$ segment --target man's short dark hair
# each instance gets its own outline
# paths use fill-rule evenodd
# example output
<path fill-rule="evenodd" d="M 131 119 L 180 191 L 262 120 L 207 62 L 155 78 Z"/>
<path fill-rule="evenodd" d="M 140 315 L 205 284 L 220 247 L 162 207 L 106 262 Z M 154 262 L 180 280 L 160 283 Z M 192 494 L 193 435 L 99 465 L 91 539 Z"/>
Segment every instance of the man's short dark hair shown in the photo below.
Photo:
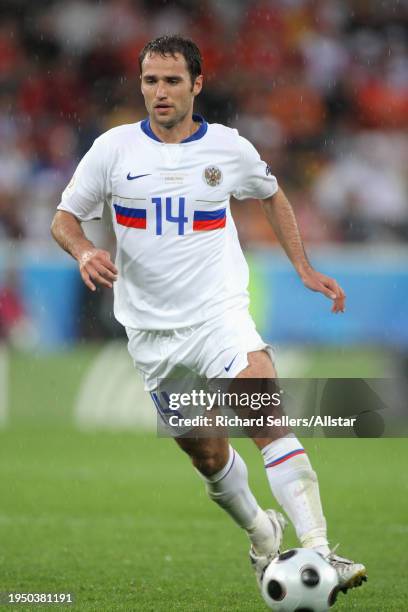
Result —
<path fill-rule="evenodd" d="M 196 44 L 191 40 L 178 35 L 165 35 L 157 38 L 147 43 L 141 51 L 139 55 L 139 63 L 140 71 L 142 71 L 142 63 L 147 54 L 158 54 L 162 56 L 171 55 L 174 57 L 177 52 L 185 58 L 185 59 L 192 83 L 193 85 L 195 80 L 202 72 L 202 59 L 200 51 Z"/>

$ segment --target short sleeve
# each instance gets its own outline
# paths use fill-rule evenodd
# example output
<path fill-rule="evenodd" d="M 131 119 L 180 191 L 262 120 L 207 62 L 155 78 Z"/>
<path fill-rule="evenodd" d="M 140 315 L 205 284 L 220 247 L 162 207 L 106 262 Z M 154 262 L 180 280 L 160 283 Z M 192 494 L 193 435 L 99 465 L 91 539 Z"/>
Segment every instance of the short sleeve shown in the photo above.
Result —
<path fill-rule="evenodd" d="M 92 146 L 79 163 L 75 172 L 70 182 L 62 194 L 61 201 L 57 208 L 64 211 L 69 212 L 82 221 L 88 221 L 94 219 L 100 219 L 102 216 L 104 203 L 107 195 L 106 162 L 106 157 L 105 148 L 102 141 L 98 138 L 94 142 Z"/>
<path fill-rule="evenodd" d="M 232 195 L 239 200 L 250 198 L 265 199 L 275 194 L 278 189 L 278 184 L 275 176 L 273 175 L 269 165 L 261 159 L 259 154 L 253 145 L 247 140 L 239 135 L 240 167 L 239 174 L 237 178 L 237 185 Z"/>

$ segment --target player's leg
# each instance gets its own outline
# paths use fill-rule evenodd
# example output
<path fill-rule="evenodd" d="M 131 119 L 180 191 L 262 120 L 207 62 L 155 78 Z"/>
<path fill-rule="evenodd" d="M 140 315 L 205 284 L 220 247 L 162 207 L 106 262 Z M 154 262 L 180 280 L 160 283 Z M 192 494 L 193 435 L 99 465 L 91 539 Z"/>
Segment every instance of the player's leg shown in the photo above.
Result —
<path fill-rule="evenodd" d="M 149 391 L 161 422 L 167 431 L 190 457 L 194 466 L 205 481 L 209 496 L 232 517 L 235 522 L 246 531 L 254 548 L 259 554 L 268 555 L 271 550 L 275 556 L 281 542 L 285 518 L 274 511 L 264 512 L 259 506 L 249 488 L 247 468 L 243 460 L 225 438 L 194 438 L 192 431 L 189 439 L 185 436 L 188 432 L 180 435 L 180 427 L 173 431 L 168 417 L 174 413 L 167 404 L 170 388 L 174 385 L 177 392 L 194 389 L 196 376 L 193 367 L 197 359 L 196 353 L 202 348 L 203 341 L 196 329 L 194 333 L 174 334 L 172 343 L 168 337 L 163 344 L 162 334 L 128 329 L 129 351 L 144 379 L 145 389 Z M 156 387 L 159 379 L 163 388 Z"/>
<path fill-rule="evenodd" d="M 296 437 L 287 430 L 278 427 L 269 437 L 253 439 L 262 454 L 269 483 L 273 494 L 290 519 L 294 526 L 298 537 L 303 547 L 312 548 L 327 558 L 338 572 L 340 583 L 344 590 L 360 584 L 365 579 L 366 571 L 364 566 L 340 557 L 330 552 L 328 544 L 326 522 L 323 514 L 317 477 L 302 445 Z M 270 357 L 265 350 L 248 353 L 248 366 L 238 374 L 236 378 L 276 378 L 276 372 Z"/>
<path fill-rule="evenodd" d="M 317 478 L 303 447 L 297 438 L 286 428 L 278 428 L 274 429 L 268 428 L 269 437 L 253 439 L 262 454 L 269 483 L 273 494 L 292 522 L 302 546 L 314 548 L 325 555 L 329 552 L 325 519 L 323 514 Z M 276 370 L 267 352 L 263 350 L 248 353 L 248 365 L 236 378 L 276 378 Z"/>
<path fill-rule="evenodd" d="M 240 527 L 245 530 L 256 552 L 261 555 L 276 554 L 281 542 L 284 523 L 283 517 L 272 511 L 268 513 L 261 509 L 249 487 L 247 466 L 237 451 L 230 446 L 228 439 L 224 438 L 174 438 L 180 448 L 188 454 L 194 466 L 205 482 L 209 497 L 225 510 Z"/>

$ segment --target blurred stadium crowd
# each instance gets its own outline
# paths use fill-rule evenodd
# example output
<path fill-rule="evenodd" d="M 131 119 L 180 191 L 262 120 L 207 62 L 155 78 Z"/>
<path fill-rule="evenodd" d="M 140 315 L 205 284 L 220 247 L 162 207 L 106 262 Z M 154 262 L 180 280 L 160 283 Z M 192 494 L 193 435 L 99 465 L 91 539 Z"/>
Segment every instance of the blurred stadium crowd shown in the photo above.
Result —
<path fill-rule="evenodd" d="M 146 115 L 139 88 L 138 53 L 146 41 L 160 34 L 178 32 L 189 36 L 199 44 L 204 57 L 205 89 L 198 102 L 199 109 L 210 122 L 223 122 L 236 127 L 255 144 L 291 197 L 307 242 L 408 241 L 408 209 L 404 171 L 408 165 L 408 152 L 404 135 L 408 114 L 408 53 L 402 2 L 373 0 L 227 0 L 174 1 L 154 0 L 41 0 L 2 0 L 0 36 L 0 235 L 17 239 L 49 239 L 49 224 L 61 192 L 69 180 L 78 161 L 98 134 L 117 124 L 137 121 Z M 273 242 L 272 232 L 265 224 L 259 206 L 234 206 L 244 244 Z"/>

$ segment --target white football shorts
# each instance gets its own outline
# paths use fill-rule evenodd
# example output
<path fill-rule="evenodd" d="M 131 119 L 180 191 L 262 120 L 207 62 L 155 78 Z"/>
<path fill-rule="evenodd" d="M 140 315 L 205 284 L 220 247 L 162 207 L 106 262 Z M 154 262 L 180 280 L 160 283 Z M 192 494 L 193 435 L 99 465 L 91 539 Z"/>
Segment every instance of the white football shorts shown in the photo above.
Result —
<path fill-rule="evenodd" d="M 142 375 L 146 391 L 153 392 L 159 385 L 161 379 L 176 378 L 182 377 L 184 371 L 204 379 L 221 378 L 235 378 L 248 364 L 247 353 L 259 350 L 266 350 L 274 363 L 275 359 L 272 346 L 264 342 L 256 329 L 255 324 L 247 309 L 229 311 L 223 316 L 198 325 L 172 330 L 137 330 L 127 327 L 128 349 L 136 368 Z"/>

